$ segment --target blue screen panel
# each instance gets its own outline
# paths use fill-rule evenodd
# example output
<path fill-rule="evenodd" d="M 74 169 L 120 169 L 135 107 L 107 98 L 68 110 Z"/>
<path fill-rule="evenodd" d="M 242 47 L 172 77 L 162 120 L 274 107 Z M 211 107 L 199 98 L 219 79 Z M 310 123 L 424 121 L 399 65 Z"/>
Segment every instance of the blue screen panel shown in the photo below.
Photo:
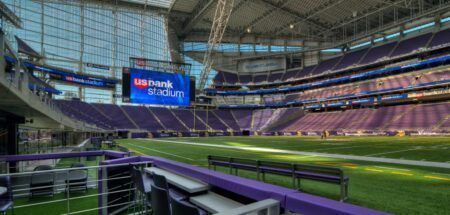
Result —
<path fill-rule="evenodd" d="M 189 76 L 173 73 L 160 72 L 154 71 L 131 68 L 129 69 L 130 75 L 130 103 L 136 103 L 181 106 L 188 106 L 190 103 L 190 81 Z"/>

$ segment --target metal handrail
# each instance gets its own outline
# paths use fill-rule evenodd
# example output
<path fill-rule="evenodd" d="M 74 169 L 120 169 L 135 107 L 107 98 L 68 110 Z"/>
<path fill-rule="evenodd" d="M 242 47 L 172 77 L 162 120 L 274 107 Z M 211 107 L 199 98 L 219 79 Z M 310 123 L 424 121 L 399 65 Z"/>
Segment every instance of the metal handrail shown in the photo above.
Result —
<path fill-rule="evenodd" d="M 65 177 L 62 179 L 63 183 L 54 183 L 53 185 L 21 188 L 17 188 L 29 184 L 20 184 L 12 186 L 12 191 L 13 193 L 30 191 L 32 189 L 38 189 L 51 188 L 54 193 L 60 193 L 63 187 L 66 193 L 65 198 L 53 200 L 14 206 L 15 209 L 31 207 L 61 202 L 67 202 L 67 214 L 77 214 L 102 209 L 124 205 L 131 205 L 140 204 L 142 200 L 138 201 L 134 200 L 130 200 L 116 204 L 111 204 L 104 206 L 99 206 L 78 211 L 71 211 L 70 201 L 86 198 L 98 197 L 101 196 L 128 191 L 130 194 L 125 196 L 129 196 L 137 188 L 131 187 L 131 176 L 127 175 L 121 175 L 111 176 L 107 178 L 100 178 L 89 179 L 89 170 L 99 170 L 114 167 L 122 167 L 132 165 L 147 165 L 153 163 L 150 161 L 146 161 L 142 162 L 136 162 L 116 164 L 101 165 L 82 167 L 67 168 L 48 170 L 15 173 L 5 174 L 0 174 L 0 177 L 6 176 L 13 177 L 25 177 L 37 174 L 53 174 L 53 182 L 56 182 L 55 178 L 56 174 L 65 174 Z M 107 181 L 130 178 L 130 181 L 123 184 L 128 188 L 104 192 L 100 191 L 97 193 L 74 197 L 70 197 L 71 192 L 70 185 L 79 185 L 81 182 L 70 182 L 69 173 L 73 171 L 87 171 L 87 180 L 81 184 L 86 184 L 86 187 L 96 187 L 99 183 Z"/>

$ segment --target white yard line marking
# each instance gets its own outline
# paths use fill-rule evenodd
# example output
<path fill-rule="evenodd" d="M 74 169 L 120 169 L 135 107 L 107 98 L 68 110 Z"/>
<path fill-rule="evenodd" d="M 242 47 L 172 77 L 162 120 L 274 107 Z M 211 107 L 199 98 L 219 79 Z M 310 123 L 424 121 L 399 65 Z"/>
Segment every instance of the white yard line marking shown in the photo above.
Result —
<path fill-rule="evenodd" d="M 363 145 L 365 146 L 350 146 L 340 147 L 324 148 L 315 149 L 314 151 L 322 151 L 326 150 L 339 149 L 343 149 L 356 148 L 363 147 L 367 147 L 367 145 Z M 375 145 L 370 145 L 373 146 L 377 146 Z"/>
<path fill-rule="evenodd" d="M 426 161 L 406 160 L 387 158 L 374 157 L 351 155 L 333 154 L 325 153 L 298 151 L 286 150 L 270 148 L 253 147 L 237 146 L 222 145 L 216 144 L 198 143 L 178 141 L 167 140 L 149 139 L 148 141 L 162 142 L 169 143 L 203 146 L 207 146 L 212 147 L 221 148 L 238 149 L 251 151 L 266 152 L 274 153 L 289 154 L 306 155 L 324 157 L 354 160 L 377 162 L 396 164 L 400 164 L 418 166 L 445 168 L 450 169 L 450 163 L 436 162 Z"/>
<path fill-rule="evenodd" d="M 391 154 L 401 152 L 409 151 L 418 150 L 422 148 L 412 148 L 414 149 L 409 149 L 401 150 L 386 152 L 380 153 L 378 153 L 366 155 L 363 156 L 375 156 L 380 155 Z"/>
<path fill-rule="evenodd" d="M 130 143 L 126 143 L 135 147 L 142 148 L 147 150 L 154 151 L 159 153 L 166 154 L 172 156 L 181 158 L 193 161 L 196 161 L 193 159 L 185 157 L 170 153 L 165 152 L 158 150 L 153 149 L 146 147 L 141 146 L 134 144 Z"/>
<path fill-rule="evenodd" d="M 436 173 L 434 172 L 431 174 L 442 175 L 450 176 L 450 174 L 444 173 Z"/>

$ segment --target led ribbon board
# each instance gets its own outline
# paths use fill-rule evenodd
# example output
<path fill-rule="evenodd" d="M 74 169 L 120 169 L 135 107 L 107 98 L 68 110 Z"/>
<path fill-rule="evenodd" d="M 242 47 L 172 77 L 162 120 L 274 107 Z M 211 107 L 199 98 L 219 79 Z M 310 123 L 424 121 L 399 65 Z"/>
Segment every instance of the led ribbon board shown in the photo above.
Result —
<path fill-rule="evenodd" d="M 178 106 L 188 106 L 190 103 L 190 81 L 189 76 L 173 73 L 160 72 L 133 68 L 124 68 L 123 75 L 123 81 L 124 85 L 123 92 L 123 102 L 150 104 L 169 105 Z"/>

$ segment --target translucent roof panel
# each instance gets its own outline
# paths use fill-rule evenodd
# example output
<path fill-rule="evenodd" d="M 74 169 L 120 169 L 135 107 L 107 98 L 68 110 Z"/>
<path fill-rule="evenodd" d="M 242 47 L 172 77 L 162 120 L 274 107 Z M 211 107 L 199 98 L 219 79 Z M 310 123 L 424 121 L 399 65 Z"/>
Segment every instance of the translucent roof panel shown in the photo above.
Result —
<path fill-rule="evenodd" d="M 123 0 L 124 2 L 128 2 L 133 3 L 145 5 L 146 4 L 150 6 L 152 6 L 164 8 L 169 8 L 173 2 L 175 0 Z"/>

